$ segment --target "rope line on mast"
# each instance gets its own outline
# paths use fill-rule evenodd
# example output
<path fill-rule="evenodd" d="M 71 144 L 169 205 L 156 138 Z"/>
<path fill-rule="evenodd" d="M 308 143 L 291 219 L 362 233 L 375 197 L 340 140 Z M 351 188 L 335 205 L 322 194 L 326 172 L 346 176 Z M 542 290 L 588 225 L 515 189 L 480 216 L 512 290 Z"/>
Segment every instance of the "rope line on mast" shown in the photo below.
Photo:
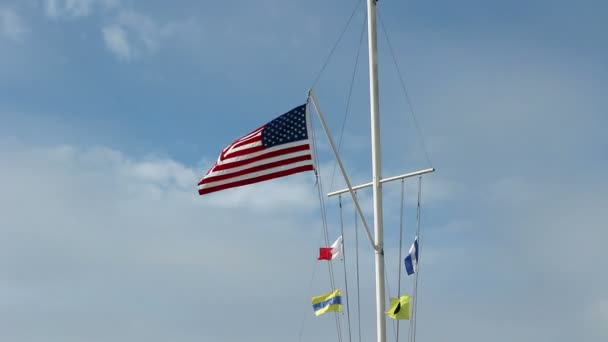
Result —
<path fill-rule="evenodd" d="M 356 272 L 357 294 L 357 308 L 358 324 L 358 328 L 359 342 L 361 342 L 362 337 L 361 336 L 361 325 L 360 302 L 360 287 L 359 264 L 359 254 L 358 231 L 358 214 L 355 208 L 354 226 L 355 224 L 355 240 L 356 262 Z M 355 194 L 356 196 L 356 191 Z"/>
<path fill-rule="evenodd" d="M 418 255 L 418 259 L 416 272 L 415 283 L 415 288 L 413 308 L 414 313 L 413 318 L 413 323 L 412 342 L 415 342 L 416 337 L 417 321 L 417 315 L 418 293 L 418 281 L 420 273 L 420 263 L 422 246 L 422 242 L 421 217 L 421 208 L 422 186 L 422 178 L 423 177 L 419 176 L 418 189 L 417 212 L 417 233 L 419 248 Z"/>
<path fill-rule="evenodd" d="M 399 66 L 393 49 L 392 44 L 382 18 L 380 11 L 378 11 L 378 18 L 381 25 L 382 31 L 387 42 L 388 47 L 390 53 L 398 75 L 401 87 L 406 99 L 416 131 L 420 137 L 420 141 L 427 161 L 432 169 L 433 164 L 430 158 L 423 135 L 419 126 L 418 121 L 413 108 L 412 102 L 410 98 L 403 78 L 401 70 Z"/>
<path fill-rule="evenodd" d="M 349 342 L 352 342 L 351 319 L 350 314 L 350 300 L 348 288 L 348 281 L 346 269 L 346 254 L 344 246 L 345 245 L 344 228 L 343 216 L 342 199 L 339 195 L 339 201 L 340 223 L 340 230 L 342 238 L 342 251 L 343 265 L 345 286 L 346 310 L 347 314 L 348 332 L 348 336 Z"/>
<path fill-rule="evenodd" d="M 343 139 L 343 134 L 345 129 L 346 123 L 348 116 L 351 103 L 352 94 L 354 86 L 356 74 L 358 67 L 359 60 L 363 39 L 365 36 L 365 31 L 367 19 L 367 12 L 364 18 L 362 27 L 361 29 L 360 38 L 356 54 L 355 61 L 351 78 L 344 116 L 342 123 L 339 137 L 338 142 L 337 150 L 340 151 Z M 337 165 L 335 161 L 332 173 L 329 189 L 332 189 L 333 187 Z"/>
<path fill-rule="evenodd" d="M 390 272 L 384 272 L 385 288 L 385 294 L 384 298 L 385 302 L 390 302 L 391 295 L 392 293 L 390 285 L 392 283 L 389 281 L 389 277 L 388 273 Z M 396 327 L 395 320 L 392 320 L 393 331 L 396 335 Z M 385 270 L 387 269 L 386 264 L 386 255 L 384 259 L 383 257 L 383 266 Z"/>
<path fill-rule="evenodd" d="M 317 175 L 321 173 L 317 155 L 316 143 L 313 143 L 313 158 L 315 159 L 315 163 L 317 176 L 317 192 L 320 205 L 321 215 L 322 219 L 323 231 L 326 247 L 329 243 L 326 206 L 324 199 L 323 185 L 321 177 Z M 342 335 L 340 319 L 340 315 L 338 313 L 334 313 L 335 321 L 338 338 L 338 342 L 342 342 Z M 328 268 L 330 276 L 330 285 L 332 290 L 336 289 L 335 283 L 335 279 L 332 264 L 330 261 L 328 264 Z M 311 133 L 313 142 L 317 141 L 316 140 L 315 135 L 315 130 L 311 128 Z"/>
<path fill-rule="evenodd" d="M 309 315 L 309 309 L 307 309 L 304 313 L 299 333 L 298 340 L 298 341 L 302 341 L 303 332 L 306 320 L 306 319 Z M 314 281 L 316 273 L 319 267 L 319 263 L 315 262 L 313 266 L 313 269 L 311 278 L 309 284 L 309 288 L 308 293 L 312 292 L 313 281 Z M 323 238 L 323 232 L 321 232 L 321 236 L 319 238 L 319 244 Z"/>
<path fill-rule="evenodd" d="M 404 179 L 401 179 L 401 190 L 400 213 L 400 221 L 399 228 L 400 226 L 399 245 L 398 270 L 398 281 L 397 298 L 400 298 L 401 294 L 401 283 L 402 269 L 401 265 L 402 253 L 403 238 L 404 216 L 404 202 L 405 184 Z M 400 323 L 401 322 L 397 321 L 396 338 L 396 342 L 400 341 L 399 340 Z"/>
<path fill-rule="evenodd" d="M 417 315 L 418 293 L 418 282 L 420 271 L 420 264 L 422 245 L 421 215 L 421 206 L 422 184 L 422 176 L 419 176 L 418 182 L 418 186 L 417 209 L 416 216 L 417 224 L 416 235 L 418 239 L 418 245 L 419 247 L 417 251 L 418 255 L 418 259 L 415 276 L 413 282 L 413 288 L 412 311 L 413 315 L 410 321 L 410 329 L 409 342 L 415 342 L 416 335 Z"/>
<path fill-rule="evenodd" d="M 385 293 L 385 303 L 386 301 L 390 302 L 391 294 L 390 283 L 388 277 L 388 272 L 385 272 L 384 274 L 386 290 Z M 397 333 L 396 320 L 392 320 L 393 331 L 395 334 Z M 384 259 L 384 267 L 386 270 L 386 262 Z"/>
<path fill-rule="evenodd" d="M 337 39 L 325 60 L 322 66 L 314 80 L 310 88 L 314 88 L 328 64 L 332 56 L 343 37 L 351 22 L 360 6 L 363 1 L 357 1 L 357 5 L 350 16 L 345 26 L 339 35 L 338 39 Z"/>

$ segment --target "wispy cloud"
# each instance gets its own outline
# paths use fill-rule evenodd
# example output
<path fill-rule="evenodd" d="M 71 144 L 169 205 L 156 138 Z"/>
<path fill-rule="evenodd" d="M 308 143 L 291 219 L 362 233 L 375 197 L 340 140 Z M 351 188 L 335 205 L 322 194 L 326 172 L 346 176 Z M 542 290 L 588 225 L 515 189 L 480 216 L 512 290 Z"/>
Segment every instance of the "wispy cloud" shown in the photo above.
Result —
<path fill-rule="evenodd" d="M 25 36 L 28 32 L 28 28 L 25 22 L 22 18 L 16 11 L 6 8 L 0 8 L 0 39 L 4 38 L 13 41 L 21 41 Z"/>
<path fill-rule="evenodd" d="M 129 60 L 134 57 L 134 52 L 128 40 L 127 35 L 124 29 L 119 26 L 107 26 L 102 29 L 103 38 L 107 48 L 118 58 L 122 60 Z"/>
<path fill-rule="evenodd" d="M 45 0 L 44 3 L 45 14 L 49 17 L 57 19 L 60 18 L 75 18 L 90 16 L 96 8 L 100 8 L 105 9 L 117 7 L 121 1 L 118 0 Z"/>
<path fill-rule="evenodd" d="M 179 41 L 183 38 L 191 35 L 200 30 L 197 24 L 191 21 L 172 21 L 161 24 L 149 16 L 133 11 L 128 11 L 124 10 L 119 13 L 111 24 L 106 25 L 102 29 L 103 36 L 106 46 L 118 59 L 126 61 L 131 60 L 137 57 L 157 52 L 164 43 Z"/>
<path fill-rule="evenodd" d="M 591 310 L 591 314 L 592 326 L 598 327 L 598 335 L 605 338 L 608 338 L 608 297 L 605 297 L 600 300 L 596 301 L 592 306 L 590 312 Z"/>
<path fill-rule="evenodd" d="M 227 191 L 218 205 L 218 196 L 200 197 L 196 191 L 197 171 L 170 159 L 154 157 L 134 158 L 109 148 L 82 148 L 74 146 L 37 147 L 6 143 L 0 145 L 0 160 L 5 171 L 0 183 L 4 190 L 0 196 L 0 205 L 11 209 L 0 216 L 0 265 L 2 269 L 0 295 L 4 304 L 0 310 L 0 318 L 13 328 L 3 331 L 3 336 L 13 341 L 24 341 L 32 329 L 47 336 L 32 338 L 37 340 L 70 334 L 79 336 L 69 341 L 98 340 L 98 334 L 117 341 L 136 339 L 158 341 L 176 338 L 169 325 L 181 326 L 180 341 L 193 341 L 206 333 L 215 337 L 210 339 L 227 341 L 244 339 L 249 331 L 261 332 L 279 324 L 280 335 L 291 335 L 291 317 L 299 316 L 308 306 L 293 306 L 277 316 L 274 308 L 259 305 L 258 300 L 265 302 L 281 298 L 306 302 L 308 295 L 306 286 L 297 286 L 309 280 L 310 271 L 318 230 L 311 231 L 310 227 L 319 225 L 310 215 L 311 199 L 314 205 L 314 189 L 291 177 L 286 183 L 268 182 L 256 191 Z M 266 318 L 243 330 L 226 329 L 234 307 L 257 312 Z M 107 324 L 120 321 L 129 322 L 134 315 L 150 328 L 120 324 L 107 331 Z M 289 189 L 300 196 L 282 198 L 260 194 L 284 193 Z M 275 262 L 279 256 L 291 266 L 283 268 Z M 154 307 L 167 308 L 167 303 L 175 309 L 158 311 Z M 290 246 L 277 252 L 275 246 Z M 227 298 L 219 293 L 232 293 Z M 43 176 L 44 182 L 34 181 Z"/>

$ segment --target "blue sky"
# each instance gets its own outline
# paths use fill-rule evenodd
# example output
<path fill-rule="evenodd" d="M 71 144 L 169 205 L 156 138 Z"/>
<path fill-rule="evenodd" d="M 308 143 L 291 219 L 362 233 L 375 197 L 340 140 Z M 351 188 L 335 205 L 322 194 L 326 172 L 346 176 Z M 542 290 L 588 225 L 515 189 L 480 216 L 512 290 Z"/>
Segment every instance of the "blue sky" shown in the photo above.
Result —
<path fill-rule="evenodd" d="M 305 95 L 356 5 L 356 1 L 232 1 L 228 2 L 93 0 L 0 0 L 0 208 L 0 336 L 9 341 L 242 341 L 318 340 L 336 337 L 332 317 L 313 318 L 308 298 L 328 290 L 326 269 L 314 261 L 321 231 L 320 211 L 312 174 L 304 174 L 202 197 L 196 195 L 196 183 L 226 143 L 305 101 Z M 608 197 L 605 93 L 608 86 L 607 2 L 599 1 L 398 1 L 381 0 L 378 7 L 396 56 L 420 128 L 416 130 L 382 31 L 379 36 L 383 174 L 387 176 L 429 167 L 423 143 L 437 172 L 424 178 L 423 244 L 418 335 L 420 340 L 487 341 L 604 341 L 608 336 L 608 281 L 605 250 Z M 339 136 L 364 15 L 362 5 L 314 89 L 333 133 Z M 361 51 L 343 143 L 343 157 L 355 184 L 370 180 L 367 52 Z M 396 289 L 399 198 L 398 184 L 385 186 L 386 254 L 390 287 Z M 362 338 L 374 338 L 373 252 L 361 244 Z M 407 181 L 406 246 L 414 235 L 415 181 Z M 347 266 L 353 275 L 353 208 L 345 199 Z M 334 165 L 326 142 L 319 141 L 321 175 L 327 188 Z M 330 235 L 337 235 L 339 224 L 335 200 L 329 200 Z M 371 211 L 370 193 L 360 193 L 366 213 Z M 408 278 L 403 290 L 412 289 Z M 337 176 L 333 188 L 342 186 Z"/>

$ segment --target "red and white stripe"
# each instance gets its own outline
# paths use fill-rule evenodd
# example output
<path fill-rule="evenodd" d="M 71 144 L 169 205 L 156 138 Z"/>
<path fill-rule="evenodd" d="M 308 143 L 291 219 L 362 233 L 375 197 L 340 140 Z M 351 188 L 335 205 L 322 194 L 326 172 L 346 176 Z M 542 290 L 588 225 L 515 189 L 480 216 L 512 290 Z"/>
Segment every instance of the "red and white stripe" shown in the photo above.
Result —
<path fill-rule="evenodd" d="M 311 144 L 309 139 L 288 143 L 266 148 L 262 144 L 262 131 L 266 126 L 262 126 L 224 148 L 215 164 L 207 173 L 198 184 L 198 190 L 200 195 L 231 188 L 281 177 L 300 172 L 314 170 L 311 149 Z"/>

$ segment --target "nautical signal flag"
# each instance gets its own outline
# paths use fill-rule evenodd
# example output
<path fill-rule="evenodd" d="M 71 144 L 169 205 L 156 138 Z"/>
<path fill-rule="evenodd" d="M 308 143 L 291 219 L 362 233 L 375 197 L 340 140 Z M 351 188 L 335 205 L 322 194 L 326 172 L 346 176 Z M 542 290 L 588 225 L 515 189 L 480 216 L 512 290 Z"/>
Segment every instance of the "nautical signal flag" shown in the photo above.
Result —
<path fill-rule="evenodd" d="M 233 142 L 224 148 L 215 163 L 198 184 L 198 191 L 200 195 L 235 187 L 251 184 L 314 169 L 311 146 L 312 146 L 309 131 L 306 104 L 295 108 Z"/>
<path fill-rule="evenodd" d="M 390 307 L 386 314 L 390 317 L 397 320 L 407 320 L 411 318 L 411 297 L 406 295 L 399 298 L 390 298 Z"/>
<path fill-rule="evenodd" d="M 414 241 L 414 242 L 410 248 L 408 256 L 406 257 L 404 261 L 406 270 L 408 275 L 415 274 L 413 273 L 417 272 L 418 266 L 418 255 L 419 257 L 418 249 L 419 251 L 418 244 L 418 240 L 417 235 Z"/>
<path fill-rule="evenodd" d="M 318 316 L 327 312 L 341 312 L 342 308 L 341 291 L 338 289 L 334 290 L 334 291 L 317 296 L 312 298 L 312 304 L 315 315 Z"/>
<path fill-rule="evenodd" d="M 343 254 L 343 249 L 342 236 L 339 236 L 335 242 L 329 247 L 321 247 L 319 251 L 319 255 L 318 260 L 332 260 L 338 258 L 342 258 Z"/>

